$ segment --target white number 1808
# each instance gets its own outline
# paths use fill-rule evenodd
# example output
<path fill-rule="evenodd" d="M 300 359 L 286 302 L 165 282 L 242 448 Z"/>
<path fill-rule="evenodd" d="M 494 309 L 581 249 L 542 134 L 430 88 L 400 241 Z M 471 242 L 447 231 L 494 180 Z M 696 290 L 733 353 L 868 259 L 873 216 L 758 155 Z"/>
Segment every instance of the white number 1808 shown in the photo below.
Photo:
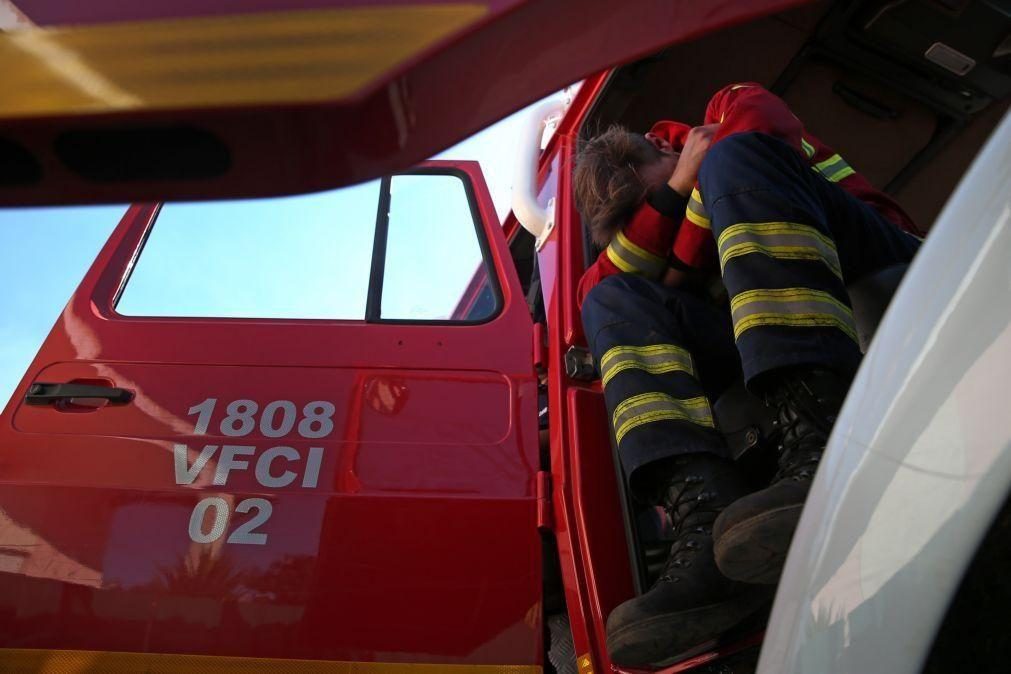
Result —
<path fill-rule="evenodd" d="M 259 430 L 264 437 L 278 438 L 289 434 L 297 424 L 297 432 L 301 437 L 316 439 L 325 437 L 333 431 L 335 407 L 333 403 L 326 401 L 313 401 L 303 406 L 301 419 L 299 419 L 296 406 L 291 400 L 276 400 L 267 404 L 259 416 Z M 220 434 L 229 437 L 241 437 L 251 434 L 257 425 L 258 404 L 253 400 L 241 399 L 229 403 L 219 425 Z M 198 415 L 194 430 L 194 435 L 205 435 L 212 421 L 217 402 L 217 398 L 209 398 L 187 410 L 189 416 Z"/>

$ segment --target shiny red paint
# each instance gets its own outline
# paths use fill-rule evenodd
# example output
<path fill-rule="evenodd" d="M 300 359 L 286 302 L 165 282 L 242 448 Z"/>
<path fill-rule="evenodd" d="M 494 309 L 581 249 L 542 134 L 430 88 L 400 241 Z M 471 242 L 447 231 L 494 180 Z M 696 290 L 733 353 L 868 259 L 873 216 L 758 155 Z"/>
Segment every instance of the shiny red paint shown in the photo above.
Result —
<path fill-rule="evenodd" d="M 460 169 L 473 181 L 503 296 L 502 312 L 487 324 L 462 326 L 369 324 L 358 322 L 123 317 L 115 313 L 114 301 L 157 209 L 149 204 L 131 207 L 63 313 L 0 420 L 0 639 L 6 648 L 47 648 L 370 661 L 535 665 L 541 663 L 541 548 L 536 522 L 538 465 L 536 389 L 531 352 L 532 326 L 490 198 L 474 162 L 434 162 L 426 166 Z M 258 426 L 243 437 L 225 438 L 216 427 L 228 400 L 292 400 L 298 409 L 316 399 L 334 403 L 334 431 L 324 438 L 265 437 Z M 225 543 L 254 513 L 232 515 L 223 538 L 209 544 L 191 542 L 188 528 L 194 505 L 205 497 L 220 497 L 232 510 L 249 497 L 269 501 L 273 515 L 257 530 L 269 535 L 264 545 Z M 136 393 L 133 402 L 83 412 L 22 404 L 27 387 L 35 381 L 65 382 L 102 379 Z M 177 445 L 184 445 L 190 467 L 206 444 L 255 446 L 247 469 L 232 470 L 222 485 L 213 480 L 221 449 L 191 484 L 178 484 Z M 266 487 L 254 473 L 258 457 L 279 444 L 298 452 L 297 461 L 278 460 L 266 468 L 275 476 L 290 468 L 298 477 L 283 487 Z M 196 434 L 190 408 L 211 396 L 219 400 L 208 435 Z M 304 478 L 311 446 L 324 450 L 317 486 L 306 486 Z"/>
<path fill-rule="evenodd" d="M 615 64 L 630 61 L 664 46 L 798 4 L 802 0 L 726 0 L 718 3 L 689 0 L 586 1 L 570 7 L 548 0 L 506 0 L 490 3 L 487 18 L 391 70 L 349 98 L 316 104 L 182 110 L 147 110 L 0 120 L 0 137 L 16 141 L 41 164 L 43 176 L 39 182 L 0 188 L 0 205 L 75 203 L 114 203 L 275 195 L 326 189 L 363 181 L 409 167 L 547 94 Z M 218 137 L 230 153 L 230 169 L 215 178 L 90 182 L 74 171 L 55 152 L 57 138 L 66 130 L 135 129 L 182 124 L 194 125 Z M 94 20 L 121 6 L 105 1 L 93 11 L 72 3 L 39 3 L 40 21 Z M 160 10 L 130 9 L 144 17 L 176 13 L 168 2 L 150 3 Z M 231 1 L 206 4 L 225 14 L 235 14 L 238 5 Z M 383 5 L 413 4 L 414 0 L 390 0 Z M 324 3 L 333 8 L 352 4 L 342 0 Z M 31 19 L 34 3 L 24 3 L 24 11 Z M 197 11 L 191 1 L 178 14 Z M 251 8 L 277 7 L 263 0 Z"/>
<path fill-rule="evenodd" d="M 542 664 L 541 560 L 537 510 L 538 456 L 531 324 L 505 242 L 519 226 L 511 214 L 501 229 L 475 163 L 457 163 L 474 181 L 504 299 L 503 313 L 485 325 L 458 327 L 331 322 L 129 318 L 117 315 L 112 304 L 157 207 L 133 205 L 70 303 L 13 398 L 18 401 L 32 381 L 102 379 L 137 391 L 135 405 L 77 412 L 9 405 L 0 419 L 0 633 L 5 646 L 218 654 L 360 661 Z M 329 107 L 248 111 L 241 120 L 230 111 L 204 111 L 200 123 L 229 139 L 242 139 L 235 174 L 200 185 L 85 185 L 58 167 L 37 189 L 0 192 L 0 201 L 111 200 L 125 195 L 215 197 L 315 189 L 358 180 L 407 165 L 592 69 L 794 3 L 754 1 L 701 6 L 697 3 L 592 4 L 569 16 L 547 2 L 527 2 L 397 74 L 409 83 L 415 123 L 403 146 L 393 146 L 387 89 Z M 601 388 L 566 378 L 562 358 L 570 346 L 585 346 L 574 290 L 585 263 L 570 179 L 579 128 L 607 81 L 608 70 L 587 78 L 540 160 L 541 205 L 555 198 L 556 228 L 537 252 L 547 314 L 552 520 L 577 655 L 588 654 L 596 672 L 615 670 L 605 650 L 604 620 L 633 591 Z M 333 401 L 337 432 L 322 442 L 326 451 L 318 488 L 263 489 L 250 472 L 234 471 L 226 485 L 178 486 L 173 479 L 172 444 L 183 443 L 196 453 L 209 436 L 196 437 L 186 409 L 211 395 L 221 399 Z M 278 546 L 190 545 L 184 527 L 199 495 L 220 494 L 232 507 L 247 497 L 268 498 L 275 508 L 269 532 Z M 37 120 L 3 129 L 43 146 L 66 120 Z M 259 160 L 275 151 L 303 162 L 303 172 L 275 176 Z M 687 671 L 735 648 L 706 653 L 666 671 Z M 293 128 L 331 125 L 326 143 Z M 244 440 L 261 452 L 277 442 L 255 434 Z M 283 439 L 304 458 L 314 441 Z M 508 59 L 486 46 L 509 38 Z M 157 120 L 141 115 L 79 123 Z M 54 197 L 50 177 L 62 179 L 67 190 Z M 259 134 L 268 120 L 277 134 Z"/>

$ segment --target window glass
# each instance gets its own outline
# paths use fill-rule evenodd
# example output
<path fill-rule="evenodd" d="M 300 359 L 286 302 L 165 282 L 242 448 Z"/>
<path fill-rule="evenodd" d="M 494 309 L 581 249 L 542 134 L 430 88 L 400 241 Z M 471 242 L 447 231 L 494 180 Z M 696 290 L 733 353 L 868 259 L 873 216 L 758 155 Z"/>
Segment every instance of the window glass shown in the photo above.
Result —
<path fill-rule="evenodd" d="M 497 309 L 497 297 L 490 284 L 488 268 L 483 258 L 478 228 L 463 180 L 453 175 L 418 174 L 394 176 L 391 181 L 389 226 L 380 318 L 408 320 L 455 320 L 478 321 L 491 317 Z"/>
<path fill-rule="evenodd" d="M 117 306 L 119 314 L 138 316 L 351 319 L 364 319 L 380 184 L 378 180 L 343 189 L 293 197 L 213 202 L 170 203 L 163 205 Z"/>

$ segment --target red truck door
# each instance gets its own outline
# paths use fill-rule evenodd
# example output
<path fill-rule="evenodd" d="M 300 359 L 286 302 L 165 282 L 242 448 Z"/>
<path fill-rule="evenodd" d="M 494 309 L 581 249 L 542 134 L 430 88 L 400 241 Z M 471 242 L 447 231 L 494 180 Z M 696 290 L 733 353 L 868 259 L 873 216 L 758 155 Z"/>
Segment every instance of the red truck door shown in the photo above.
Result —
<path fill-rule="evenodd" d="M 541 549 L 536 527 L 537 417 L 531 322 L 488 191 L 474 162 L 431 162 L 403 174 L 332 192 L 277 199 L 131 206 L 66 308 L 0 419 L 0 671 L 84 662 L 84 669 L 130 671 L 170 664 L 193 668 L 243 665 L 245 671 L 276 670 L 278 658 L 353 663 L 356 672 L 386 672 L 403 663 L 434 663 L 440 671 L 541 671 Z"/>

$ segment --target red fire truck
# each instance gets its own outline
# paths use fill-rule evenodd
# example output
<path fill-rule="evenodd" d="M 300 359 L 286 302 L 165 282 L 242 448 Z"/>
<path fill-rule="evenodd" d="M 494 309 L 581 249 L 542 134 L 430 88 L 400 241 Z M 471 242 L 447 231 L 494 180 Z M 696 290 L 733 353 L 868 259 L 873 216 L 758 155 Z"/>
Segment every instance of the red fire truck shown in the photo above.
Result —
<path fill-rule="evenodd" d="M 63 312 L 0 418 L 0 671 L 615 672 L 604 646 L 604 620 L 616 605 L 647 587 L 665 552 L 663 527 L 624 498 L 601 393 L 586 352 L 574 289 L 596 253 L 573 204 L 571 169 L 579 142 L 615 122 L 642 131 L 660 117 L 699 123 L 706 99 L 728 81 L 758 81 L 784 97 L 809 127 L 929 227 L 1007 108 L 1011 84 L 1007 9 L 983 0 L 654 2 L 560 4 L 537 0 L 440 3 L 251 0 L 247 2 L 65 3 L 17 2 L 11 30 L 0 35 L 0 61 L 11 78 L 0 101 L 0 204 L 9 205 L 133 202 Z M 159 263 L 153 250 L 179 208 L 207 208 L 204 227 L 233 222 L 233 200 L 257 197 L 270 209 L 296 193 L 333 189 L 370 180 L 369 249 L 341 248 L 332 265 L 362 264 L 358 293 L 361 315 L 350 318 L 311 313 L 266 318 L 237 309 L 208 315 L 126 310 L 132 285 L 147 266 L 200 279 L 205 272 L 190 259 Z M 476 162 L 420 161 L 525 104 L 582 79 L 542 150 L 538 126 L 520 149 L 528 173 L 516 183 L 515 212 L 500 223 Z M 473 265 L 451 306 L 433 313 L 393 307 L 413 291 L 389 271 L 412 257 L 399 237 L 420 210 L 446 222 L 415 253 L 470 246 Z M 752 671 L 767 615 L 674 660 L 666 671 Z M 740 453 L 762 451 L 763 427 L 740 391 L 717 404 L 722 429 Z M 297 265 L 269 269 L 235 266 L 224 294 L 300 271 Z M 895 284 L 868 289 L 867 339 Z M 243 256 L 241 226 L 231 256 Z"/>

